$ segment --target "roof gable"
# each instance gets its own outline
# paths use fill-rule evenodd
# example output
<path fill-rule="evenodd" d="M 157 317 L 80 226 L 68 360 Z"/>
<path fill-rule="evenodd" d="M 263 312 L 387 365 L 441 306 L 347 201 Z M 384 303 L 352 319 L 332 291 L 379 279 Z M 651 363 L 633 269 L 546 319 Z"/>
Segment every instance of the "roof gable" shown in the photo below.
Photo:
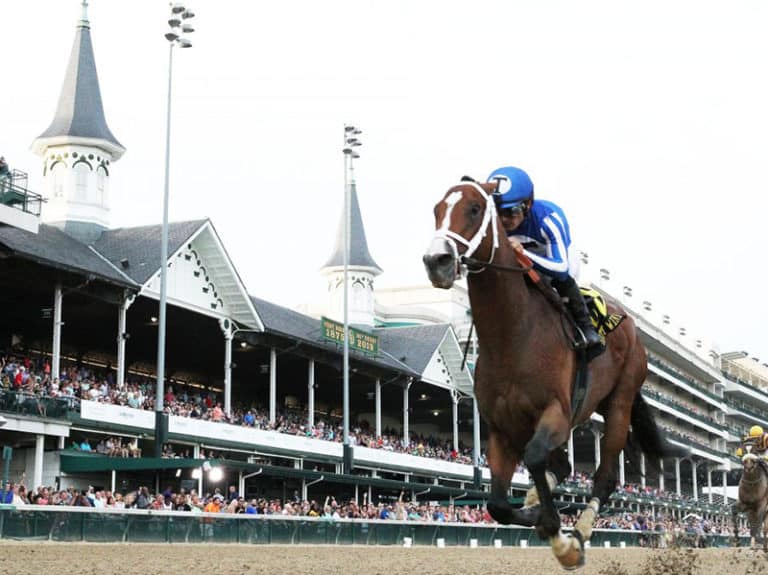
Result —
<path fill-rule="evenodd" d="M 207 219 L 169 224 L 169 252 L 167 279 L 167 295 L 169 303 L 218 317 L 227 317 L 250 328 L 263 329 L 263 325 L 255 310 L 244 286 L 211 222 Z M 126 228 L 105 232 L 95 246 L 112 262 L 122 267 L 142 284 L 142 294 L 159 298 L 161 265 L 160 261 L 161 225 L 135 228 Z"/>
<path fill-rule="evenodd" d="M 137 283 L 143 285 L 159 270 L 161 261 L 160 249 L 162 225 L 155 225 L 105 230 L 100 237 L 93 245 L 96 250 L 117 268 L 121 269 Z M 187 242 L 208 220 L 196 220 L 169 224 L 168 254 L 175 254 L 185 242 Z"/>
<path fill-rule="evenodd" d="M 472 380 L 466 367 L 462 368 L 463 353 L 453 330 L 450 324 L 429 324 L 425 325 L 377 329 L 376 334 L 381 336 L 389 349 L 400 360 L 419 373 L 423 381 L 430 384 L 451 389 L 455 388 L 467 394 L 472 393 Z"/>

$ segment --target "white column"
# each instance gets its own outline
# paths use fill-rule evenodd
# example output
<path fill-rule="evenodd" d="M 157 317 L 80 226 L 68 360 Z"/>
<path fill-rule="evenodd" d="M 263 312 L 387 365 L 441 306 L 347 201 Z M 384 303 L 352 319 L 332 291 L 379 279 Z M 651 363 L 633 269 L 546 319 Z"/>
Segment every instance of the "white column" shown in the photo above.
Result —
<path fill-rule="evenodd" d="M 381 437 L 382 433 L 381 404 L 381 381 L 377 378 L 375 385 L 375 425 L 376 435 L 377 439 Z"/>
<path fill-rule="evenodd" d="M 680 465 L 680 458 L 676 456 L 675 460 L 675 464 L 676 486 L 676 494 L 681 496 L 681 488 Z"/>
<path fill-rule="evenodd" d="M 693 490 L 693 499 L 698 501 L 698 496 L 697 473 L 697 468 L 698 466 L 696 462 L 692 460 L 691 463 L 692 476 Z"/>
<path fill-rule="evenodd" d="M 459 450 L 459 442 L 458 419 L 458 406 L 459 398 L 458 393 L 454 390 L 450 391 L 452 403 L 452 415 L 453 437 L 453 448 L 458 454 Z"/>
<path fill-rule="evenodd" d="M 646 465 L 645 454 L 641 453 L 640 465 L 641 467 L 641 487 L 646 487 Z"/>
<path fill-rule="evenodd" d="M 202 468 L 198 466 L 197 470 L 200 472 L 200 476 L 198 478 L 197 492 L 200 497 L 203 497 L 203 475 Z M 193 455 L 194 459 L 201 459 L 201 449 L 200 444 L 194 444 L 193 449 Z"/>
<path fill-rule="evenodd" d="M 226 324 L 227 327 L 222 327 L 225 340 L 224 378 L 224 410 L 227 416 L 231 415 L 231 403 L 232 381 L 232 351 L 233 335 L 230 321 L 225 319 L 222 325 Z"/>
<path fill-rule="evenodd" d="M 117 367 L 116 382 L 119 389 L 122 389 L 125 381 L 125 369 L 126 371 L 125 361 L 126 341 L 128 336 L 127 331 L 127 310 L 133 300 L 125 295 L 118 308 L 118 323 L 117 346 Z"/>
<path fill-rule="evenodd" d="M 238 493 L 240 496 L 245 497 L 245 482 L 243 474 L 243 473 L 242 469 L 238 474 Z"/>
<path fill-rule="evenodd" d="M 575 446 L 573 438 L 573 430 L 572 428 L 569 434 L 568 445 L 568 458 L 571 469 L 571 474 L 575 474 Z"/>
<path fill-rule="evenodd" d="M 116 490 L 116 470 L 112 469 L 111 472 L 111 491 L 113 496 Z"/>
<path fill-rule="evenodd" d="M 314 427 L 315 397 L 315 363 L 313 359 L 310 358 L 308 368 L 308 425 L 310 429 Z"/>
<path fill-rule="evenodd" d="M 480 466 L 481 447 L 480 438 L 480 421 L 479 408 L 477 399 L 473 397 L 473 462 L 476 467 Z"/>
<path fill-rule="evenodd" d="M 62 313 L 63 297 L 62 287 L 60 281 L 55 285 L 54 298 L 53 323 L 52 357 L 51 366 L 51 378 L 60 378 L 61 346 Z"/>
<path fill-rule="evenodd" d="M 597 428 L 593 428 L 594 441 L 595 459 L 595 466 L 596 470 L 600 465 L 601 461 L 600 446 L 600 442 L 602 434 Z"/>
<path fill-rule="evenodd" d="M 713 503 L 712 482 L 712 471 L 708 464 L 707 470 L 707 474 L 708 494 L 708 501 L 710 504 Z"/>
<path fill-rule="evenodd" d="M 43 463 L 44 457 L 45 435 L 39 433 L 36 437 L 35 450 L 34 469 L 33 484 L 29 490 L 42 486 L 43 478 Z"/>
<path fill-rule="evenodd" d="M 411 383 L 410 379 L 404 386 L 403 391 L 403 442 L 404 446 L 408 445 L 409 441 L 409 390 Z"/>
<path fill-rule="evenodd" d="M 276 379 L 277 375 L 277 353 L 275 348 L 270 348 L 270 369 L 269 392 L 269 419 L 270 423 L 274 423 L 276 420 L 276 405 L 277 399 L 276 395 L 277 393 L 276 389 L 277 383 Z"/>
<path fill-rule="evenodd" d="M 665 488 L 664 465 L 664 461 L 663 458 L 659 458 L 659 489 L 663 491 Z"/>
<path fill-rule="evenodd" d="M 619 454 L 619 484 L 624 487 L 625 484 L 625 460 L 624 449 Z"/>
<path fill-rule="evenodd" d="M 723 504 L 727 504 L 728 500 L 727 489 L 727 471 L 722 471 L 722 486 Z"/>

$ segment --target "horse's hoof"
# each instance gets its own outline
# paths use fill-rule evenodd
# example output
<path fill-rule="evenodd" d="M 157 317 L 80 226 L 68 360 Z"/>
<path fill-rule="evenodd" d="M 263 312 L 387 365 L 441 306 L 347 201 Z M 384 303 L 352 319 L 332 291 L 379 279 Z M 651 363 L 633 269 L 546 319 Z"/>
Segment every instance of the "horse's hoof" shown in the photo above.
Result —
<path fill-rule="evenodd" d="M 585 554 L 583 545 L 581 539 L 570 535 L 566 535 L 561 532 L 559 534 L 551 538 L 550 542 L 555 555 L 564 570 L 574 570 L 585 566 Z"/>
<path fill-rule="evenodd" d="M 528 527 L 532 527 L 538 524 L 541 513 L 541 508 L 538 504 L 537 506 L 520 508 L 512 510 L 512 523 Z"/>

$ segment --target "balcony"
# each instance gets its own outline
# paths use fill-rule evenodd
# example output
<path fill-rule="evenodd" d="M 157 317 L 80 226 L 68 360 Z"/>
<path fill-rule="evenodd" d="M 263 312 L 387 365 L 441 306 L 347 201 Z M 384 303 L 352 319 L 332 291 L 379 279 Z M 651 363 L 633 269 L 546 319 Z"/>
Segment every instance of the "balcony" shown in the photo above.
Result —
<path fill-rule="evenodd" d="M 41 205 L 44 200 L 41 195 L 32 192 L 28 190 L 28 177 L 27 173 L 19 170 L 13 170 L 5 177 L 0 177 L 0 204 L 6 206 L 12 207 L 35 216 L 39 216 L 41 211 Z"/>
<path fill-rule="evenodd" d="M 643 395 L 667 406 L 678 412 L 685 414 L 702 422 L 708 426 L 721 431 L 727 431 L 727 427 L 724 425 L 715 421 L 711 416 L 692 410 L 680 402 L 671 399 L 655 391 L 644 387 L 642 390 Z"/>
<path fill-rule="evenodd" d="M 703 394 L 719 403 L 723 403 L 723 398 L 713 393 L 693 379 L 682 372 L 674 369 L 664 362 L 650 355 L 648 357 L 648 362 L 666 373 L 688 385 L 695 390 Z"/>

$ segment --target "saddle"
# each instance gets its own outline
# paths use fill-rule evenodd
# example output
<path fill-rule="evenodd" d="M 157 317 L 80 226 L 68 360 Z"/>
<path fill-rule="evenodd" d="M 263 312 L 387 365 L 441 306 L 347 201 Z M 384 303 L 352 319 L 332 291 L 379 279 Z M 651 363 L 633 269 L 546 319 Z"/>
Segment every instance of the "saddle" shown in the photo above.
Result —
<path fill-rule="evenodd" d="M 578 365 L 571 392 L 571 409 L 572 419 L 575 420 L 588 394 L 590 382 L 587 366 L 594 359 L 604 352 L 606 348 L 606 336 L 617 328 L 627 316 L 619 313 L 609 314 L 607 305 L 601 294 L 596 290 L 584 287 L 579 287 L 587 306 L 591 321 L 601 338 L 601 344 L 585 350 L 578 343 L 576 339 L 578 328 L 574 319 L 558 293 L 551 285 L 549 281 L 542 281 L 542 277 L 535 271 L 529 258 L 520 249 L 514 251 L 519 264 L 530 268 L 525 277 L 526 282 L 539 290 L 552 305 L 571 326 L 570 335 L 566 334 L 578 358 Z"/>

